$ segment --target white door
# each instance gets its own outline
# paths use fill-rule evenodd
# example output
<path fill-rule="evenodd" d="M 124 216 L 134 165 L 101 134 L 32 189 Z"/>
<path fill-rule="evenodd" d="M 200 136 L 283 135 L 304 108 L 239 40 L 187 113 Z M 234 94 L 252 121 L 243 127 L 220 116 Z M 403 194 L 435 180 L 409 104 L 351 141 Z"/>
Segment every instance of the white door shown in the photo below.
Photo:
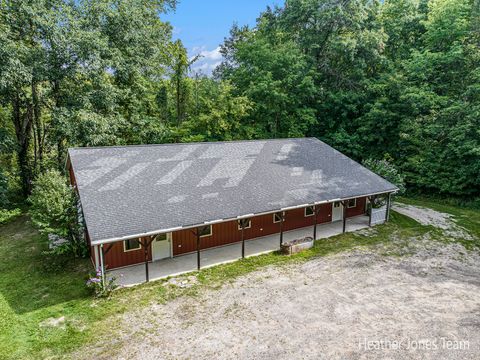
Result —
<path fill-rule="evenodd" d="M 160 234 L 155 237 L 152 243 L 152 259 L 153 261 L 171 257 L 171 233 L 167 233 L 163 234 Z"/>
<path fill-rule="evenodd" d="M 334 202 L 333 206 L 332 215 L 332 222 L 342 220 L 343 218 L 343 205 L 340 203 L 342 202 Z"/>

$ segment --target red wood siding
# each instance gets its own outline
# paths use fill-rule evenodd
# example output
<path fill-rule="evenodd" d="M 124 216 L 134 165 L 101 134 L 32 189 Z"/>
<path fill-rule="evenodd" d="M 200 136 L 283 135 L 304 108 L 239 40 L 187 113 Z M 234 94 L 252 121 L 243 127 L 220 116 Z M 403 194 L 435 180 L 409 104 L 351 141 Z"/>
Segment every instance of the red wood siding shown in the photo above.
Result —
<path fill-rule="evenodd" d="M 236 226 L 237 222 L 235 221 L 226 222 L 212 225 L 212 235 L 200 238 L 201 249 L 228 244 L 232 242 L 239 241 L 238 231 Z M 173 246 L 173 256 L 190 252 L 197 250 L 196 249 L 196 236 L 194 233 L 195 229 L 187 229 L 185 230 L 177 231 L 172 234 Z"/>
<path fill-rule="evenodd" d="M 324 204 L 318 205 L 316 206 L 320 206 L 319 214 L 317 218 L 317 222 L 318 224 L 327 222 L 331 222 L 332 218 L 332 210 L 333 204 L 329 203 L 328 204 Z"/>
<path fill-rule="evenodd" d="M 238 222 L 236 220 L 212 225 L 212 236 L 201 237 L 201 249 L 219 246 L 241 241 L 241 232 L 238 228 Z M 144 262 L 144 253 L 143 248 L 137 250 L 126 252 L 123 251 L 123 242 L 116 242 L 105 257 L 105 263 L 108 269 L 140 263 Z M 246 240 L 258 237 L 279 233 L 280 231 L 280 223 L 273 223 L 273 214 L 266 214 L 251 218 L 251 228 L 244 229 L 244 236 Z M 172 233 L 173 249 L 173 256 L 179 255 L 191 252 L 196 251 L 196 237 L 194 234 L 194 229 L 187 229 Z M 284 230 L 285 231 L 308 226 L 313 226 L 314 220 L 314 216 L 304 217 L 304 208 L 289 210 L 285 213 Z M 321 204 L 317 222 L 319 224 L 331 221 L 332 213 L 332 204 Z M 365 198 L 359 198 L 355 208 L 347 208 L 347 218 L 365 213 Z M 151 260 L 151 249 L 149 249 L 148 259 Z M 104 248 L 109 247 L 106 244 Z"/>
<path fill-rule="evenodd" d="M 118 267 L 130 265 L 144 262 L 144 250 L 142 246 L 139 250 L 135 250 L 124 252 L 124 248 L 123 241 L 113 243 L 113 246 L 108 252 L 105 256 L 104 262 L 107 269 L 112 269 Z M 151 260 L 151 246 L 148 251 L 148 259 Z M 105 244 L 104 247 L 104 251 L 111 245 Z"/>
<path fill-rule="evenodd" d="M 357 198 L 356 205 L 355 207 L 351 208 L 347 208 L 346 211 L 347 218 L 350 217 L 361 215 L 365 213 L 366 203 L 366 197 L 362 197 L 364 198 Z"/>
<path fill-rule="evenodd" d="M 70 183 L 72 186 L 76 186 L 76 181 L 73 169 L 69 156 L 67 154 L 67 166 L 66 164 L 69 173 L 69 177 Z"/>
<path fill-rule="evenodd" d="M 69 171 L 69 175 L 70 183 L 72 186 L 76 186 L 76 181 L 73 170 L 71 166 L 69 166 L 68 171 Z"/>
<path fill-rule="evenodd" d="M 91 246 L 90 238 L 88 232 L 89 231 L 85 228 L 84 234 L 85 238 L 89 251 L 90 258 L 93 264 L 96 265 L 95 262 L 95 257 L 94 248 L 95 247 Z"/>
<path fill-rule="evenodd" d="M 203 249 L 219 246 L 235 242 L 241 241 L 241 231 L 238 229 L 237 220 L 212 225 L 212 235 L 207 237 L 202 237 L 200 248 Z M 251 228 L 244 229 L 244 237 L 246 240 L 258 237 L 274 234 L 280 232 L 280 223 L 273 223 L 273 214 L 266 214 L 251 218 Z M 196 237 L 193 233 L 194 229 L 187 229 L 172 233 L 173 245 L 173 256 L 188 253 L 196 250 Z M 304 208 L 291 210 L 285 213 L 284 230 L 285 231 L 308 226 L 313 226 L 314 220 L 314 216 L 304 217 Z M 320 210 L 317 220 L 318 224 L 325 222 L 331 221 L 332 204 L 322 204 Z"/>

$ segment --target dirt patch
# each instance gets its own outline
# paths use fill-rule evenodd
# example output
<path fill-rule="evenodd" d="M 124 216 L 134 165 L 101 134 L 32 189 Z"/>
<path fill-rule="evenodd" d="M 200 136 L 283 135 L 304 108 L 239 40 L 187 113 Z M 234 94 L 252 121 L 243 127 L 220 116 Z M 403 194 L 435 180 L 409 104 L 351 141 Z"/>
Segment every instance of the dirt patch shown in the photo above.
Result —
<path fill-rule="evenodd" d="M 40 323 L 40 327 L 58 327 L 64 329 L 65 329 L 65 318 L 66 317 L 62 316 L 58 318 L 49 318 L 45 320 Z"/>
<path fill-rule="evenodd" d="M 156 304 L 118 317 L 122 336 L 108 336 L 76 356 L 101 359 L 239 359 L 382 359 L 386 358 L 405 359 L 476 359 L 480 350 L 480 309 L 479 254 L 467 251 L 459 244 L 441 245 L 425 237 L 412 239 L 408 245 L 398 244 L 400 248 L 408 246 L 407 256 L 397 257 L 383 255 L 390 250 L 386 244 L 367 250 L 357 249 L 350 252 L 312 260 L 302 264 L 268 267 L 238 279 L 218 290 L 203 291 L 197 297 L 182 297 L 166 304 Z M 456 344 L 463 349 L 448 349 L 448 344 Z"/>
<path fill-rule="evenodd" d="M 392 209 L 415 220 L 421 224 L 426 225 L 430 225 L 442 229 L 446 235 L 467 240 L 473 240 L 473 237 L 462 227 L 455 223 L 454 218 L 451 214 L 444 213 L 428 208 L 400 203 L 395 203 L 392 207 Z"/>
<path fill-rule="evenodd" d="M 184 277 L 180 278 L 171 278 L 162 285 L 166 286 L 174 286 L 182 288 L 188 288 L 193 286 L 198 283 L 196 276 L 191 275 L 185 278 Z"/>

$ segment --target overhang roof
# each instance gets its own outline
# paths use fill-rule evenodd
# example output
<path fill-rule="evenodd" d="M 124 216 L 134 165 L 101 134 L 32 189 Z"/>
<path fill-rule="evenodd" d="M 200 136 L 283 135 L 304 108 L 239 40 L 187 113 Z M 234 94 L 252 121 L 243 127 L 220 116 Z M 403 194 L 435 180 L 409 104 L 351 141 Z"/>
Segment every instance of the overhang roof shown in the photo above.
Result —
<path fill-rule="evenodd" d="M 74 173 L 90 238 L 93 244 L 196 225 L 207 222 L 272 211 L 301 205 L 396 191 L 395 186 L 316 138 L 266 140 L 108 147 L 74 148 L 69 149 L 69 157 Z"/>

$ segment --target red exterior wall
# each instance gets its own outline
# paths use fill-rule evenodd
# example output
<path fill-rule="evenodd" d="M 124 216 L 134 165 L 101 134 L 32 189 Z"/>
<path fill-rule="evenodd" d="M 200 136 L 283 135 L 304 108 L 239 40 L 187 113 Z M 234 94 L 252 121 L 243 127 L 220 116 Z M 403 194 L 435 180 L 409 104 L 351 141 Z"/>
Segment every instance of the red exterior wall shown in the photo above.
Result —
<path fill-rule="evenodd" d="M 212 236 L 201 237 L 201 249 L 219 246 L 241 241 L 241 231 L 238 229 L 237 220 L 212 225 Z M 105 256 L 105 263 L 108 269 L 130 265 L 144 262 L 144 252 L 143 247 L 137 250 L 126 252 L 123 251 L 123 242 L 116 242 Z M 244 237 L 246 240 L 258 237 L 274 234 L 280 232 L 280 223 L 273 223 L 273 214 L 267 214 L 251 218 L 251 228 L 244 229 Z M 172 233 L 172 247 L 174 256 L 196 251 L 196 237 L 194 234 L 194 229 L 187 229 Z M 286 231 L 302 227 L 313 226 L 314 220 L 314 216 L 304 217 L 304 208 L 300 208 L 286 211 L 283 229 Z M 319 224 L 331 221 L 332 211 L 332 204 L 321 204 L 317 219 L 317 223 Z M 365 198 L 358 198 L 356 207 L 346 209 L 347 218 L 365 213 Z M 148 259 L 151 260 L 151 250 L 149 248 Z M 110 245 L 104 245 L 105 250 Z"/>
<path fill-rule="evenodd" d="M 140 263 L 144 262 L 144 250 L 143 246 L 136 250 L 124 252 L 124 248 L 123 241 L 113 243 L 113 247 L 106 253 L 104 261 L 107 269 L 109 269 Z M 151 247 L 149 247 L 148 252 L 148 260 L 151 260 Z M 110 245 L 106 244 L 104 247 L 104 251 L 106 251 Z"/>
<path fill-rule="evenodd" d="M 72 186 L 76 186 L 76 181 L 73 170 L 70 164 L 68 167 L 70 183 Z"/>
<path fill-rule="evenodd" d="M 238 229 L 237 220 L 212 225 L 212 235 L 207 237 L 202 237 L 200 249 L 204 249 L 241 241 L 241 231 Z M 251 228 L 244 229 L 244 237 L 246 240 L 258 237 L 274 234 L 280 232 L 280 223 L 273 223 L 273 214 L 266 214 L 251 218 Z M 172 233 L 173 245 L 173 256 L 188 253 L 196 250 L 196 237 L 194 234 L 194 229 L 187 229 Z M 304 208 L 289 210 L 285 212 L 284 231 L 314 225 L 314 216 L 304 217 Z M 317 219 L 318 224 L 331 221 L 332 204 L 322 204 Z"/>
<path fill-rule="evenodd" d="M 366 197 L 361 197 L 363 198 L 357 198 L 356 205 L 355 207 L 351 208 L 347 208 L 346 211 L 347 218 L 364 214 L 366 211 Z"/>

